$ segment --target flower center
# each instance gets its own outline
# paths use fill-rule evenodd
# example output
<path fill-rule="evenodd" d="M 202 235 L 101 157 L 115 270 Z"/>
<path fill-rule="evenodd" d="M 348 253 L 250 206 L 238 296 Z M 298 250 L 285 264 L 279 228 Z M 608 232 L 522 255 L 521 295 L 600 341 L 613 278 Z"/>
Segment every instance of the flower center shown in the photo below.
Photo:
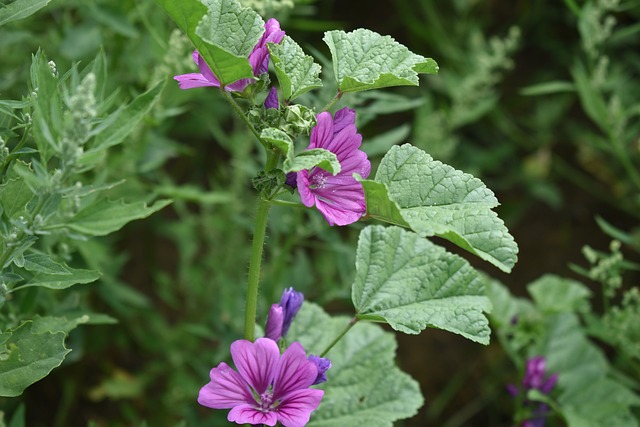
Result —
<path fill-rule="evenodd" d="M 315 174 L 310 178 L 309 188 L 313 189 L 317 189 L 317 188 L 321 189 L 325 188 L 326 183 L 328 178 L 328 173 L 319 172 Z"/>
<path fill-rule="evenodd" d="M 259 409 L 263 411 L 263 412 L 267 412 L 272 408 L 273 398 L 273 393 L 270 391 L 265 391 L 264 393 L 260 395 Z"/>

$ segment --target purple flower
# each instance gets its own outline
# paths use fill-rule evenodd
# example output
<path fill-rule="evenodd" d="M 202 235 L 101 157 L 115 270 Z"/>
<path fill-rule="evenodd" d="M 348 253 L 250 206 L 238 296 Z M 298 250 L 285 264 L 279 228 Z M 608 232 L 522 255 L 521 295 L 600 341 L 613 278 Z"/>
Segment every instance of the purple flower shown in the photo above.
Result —
<path fill-rule="evenodd" d="M 532 401 L 526 398 L 526 395 L 529 390 L 535 389 L 545 394 L 549 394 L 555 386 L 558 380 L 558 374 L 556 373 L 545 378 L 546 360 L 543 356 L 536 356 L 528 359 L 526 363 L 525 372 L 522 382 L 522 390 L 518 386 L 511 384 L 507 385 L 508 392 L 514 397 L 517 397 L 523 392 L 525 397 L 522 401 L 523 406 L 529 408 L 528 418 L 521 423 L 519 427 L 543 427 L 549 410 L 549 406 L 541 402 Z"/>
<path fill-rule="evenodd" d="M 307 359 L 304 349 L 299 343 L 295 342 L 281 355 L 275 341 L 265 338 L 259 338 L 254 343 L 244 340 L 235 341 L 231 346 L 231 355 L 237 370 L 236 372 L 224 362 L 210 371 L 211 381 L 200 390 L 198 401 L 201 405 L 216 409 L 231 409 L 228 415 L 228 420 L 240 424 L 264 425 L 273 426 L 279 421 L 284 427 L 302 427 L 308 423 L 311 412 L 317 408 L 323 396 L 324 391 L 309 388 L 318 377 L 318 370 L 315 363 Z"/>
<path fill-rule="evenodd" d="M 269 53 L 266 43 L 271 42 L 276 44 L 281 42 L 285 34 L 280 28 L 279 22 L 275 19 L 271 17 L 264 25 L 265 31 L 260 39 L 253 49 L 248 58 L 250 64 L 252 68 L 254 76 L 258 77 L 259 75 L 267 72 L 268 66 Z M 211 69 L 196 50 L 192 55 L 193 60 L 200 69 L 200 73 L 192 73 L 174 76 L 174 79 L 178 82 L 181 89 L 186 89 L 209 86 L 220 87 L 220 82 Z M 226 90 L 230 91 L 241 92 L 250 84 L 253 82 L 253 79 L 242 79 L 225 86 Z"/>
<path fill-rule="evenodd" d="M 311 355 L 307 358 L 315 364 L 318 370 L 318 374 L 316 379 L 313 384 L 314 385 L 322 383 L 327 381 L 326 375 L 326 371 L 332 367 L 332 363 L 331 363 L 330 359 L 321 357 L 319 356 Z"/>
<path fill-rule="evenodd" d="M 364 192 L 361 184 L 352 176 L 357 173 L 364 178 L 368 177 L 371 167 L 370 163 L 365 152 L 359 149 L 363 137 L 358 133 L 355 124 L 355 111 L 345 107 L 337 112 L 333 118 L 329 112 L 323 112 L 317 115 L 317 124 L 312 130 L 308 149 L 317 148 L 323 148 L 335 154 L 341 166 L 341 171 L 335 176 L 319 167 L 315 167 L 308 171 L 304 170 L 297 173 L 297 186 L 303 204 L 308 207 L 316 206 L 330 225 L 348 225 L 360 219 L 366 211 Z"/>
<path fill-rule="evenodd" d="M 265 330 L 265 337 L 277 341 L 282 337 L 286 336 L 294 317 L 300 309 L 304 300 L 304 296 L 301 292 L 297 292 L 291 287 L 284 290 L 279 304 L 273 304 L 269 313 Z"/>

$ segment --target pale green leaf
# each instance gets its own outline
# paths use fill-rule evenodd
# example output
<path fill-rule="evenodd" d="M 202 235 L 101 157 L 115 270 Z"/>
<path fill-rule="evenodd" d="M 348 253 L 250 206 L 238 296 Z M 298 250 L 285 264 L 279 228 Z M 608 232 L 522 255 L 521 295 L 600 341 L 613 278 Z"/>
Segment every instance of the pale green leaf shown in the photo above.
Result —
<path fill-rule="evenodd" d="M 65 226 L 87 235 L 96 236 L 101 236 L 106 235 L 118 230 L 130 221 L 145 218 L 170 204 L 172 200 L 158 200 L 150 206 L 143 202 L 140 202 L 128 204 L 123 201 L 113 201 L 103 198 L 79 211 Z"/>
<path fill-rule="evenodd" d="M 181 30 L 187 35 L 220 82 L 226 85 L 243 78 L 253 78 L 253 72 L 248 60 L 248 56 L 264 31 L 264 20 L 250 8 L 243 8 L 237 0 L 155 0 L 176 23 Z"/>
<path fill-rule="evenodd" d="M 290 162 L 293 160 L 294 152 L 294 148 L 293 141 L 289 135 L 285 132 L 279 129 L 275 128 L 266 128 L 261 131 L 260 138 L 270 143 L 276 147 L 281 151 L 284 156 L 285 160 Z"/>
<path fill-rule="evenodd" d="M 47 5 L 51 0 L 16 0 L 8 4 L 0 4 L 0 26 L 1 26 L 9 22 L 25 18 L 31 15 Z"/>
<path fill-rule="evenodd" d="M 63 113 L 62 102 L 58 86 L 58 80 L 52 73 L 46 57 L 40 50 L 33 57 L 30 71 L 32 80 L 37 88 L 34 101 L 33 122 L 33 135 L 42 160 L 46 161 L 51 157 L 51 153 L 55 151 L 59 151 L 59 144 L 62 139 L 63 127 Z"/>
<path fill-rule="evenodd" d="M 51 275 L 66 275 L 71 274 L 70 269 L 65 265 L 55 262 L 47 255 L 40 253 L 33 253 L 24 256 L 24 268 L 29 271 L 43 273 Z"/>
<path fill-rule="evenodd" d="M 418 73 L 437 73 L 438 67 L 434 60 L 415 54 L 389 36 L 382 36 L 372 31 L 364 29 L 358 29 L 349 33 L 341 31 L 327 31 L 323 39 L 330 49 L 333 61 L 334 72 L 341 92 L 352 92 L 394 86 L 410 85 L 415 87 L 419 84 Z"/>
<path fill-rule="evenodd" d="M 9 218 L 15 218 L 25 213 L 27 204 L 34 196 L 31 190 L 22 177 L 9 180 L 0 186 L 0 193 L 2 196 L 0 199 L 0 206 L 3 210 L 5 215 Z M 13 168 L 17 164 L 22 164 L 28 171 L 28 166 L 19 160 L 15 160 Z"/>
<path fill-rule="evenodd" d="M 328 381 L 316 387 L 326 390 L 319 408 L 312 413 L 308 427 L 391 427 L 395 421 L 413 416 L 422 405 L 423 401 L 418 384 L 405 373 L 398 369 L 394 362 L 397 345 L 393 334 L 384 331 L 377 325 L 361 322 L 353 327 L 326 355 L 332 362 L 332 368 L 326 373 Z M 317 305 L 305 302 L 292 325 L 287 337 L 291 341 L 299 341 L 309 354 L 320 354 L 329 344 L 348 324 L 350 320 L 347 316 L 330 317 Z"/>
<path fill-rule="evenodd" d="M 90 155 L 95 151 L 101 151 L 115 145 L 122 143 L 126 137 L 130 135 L 141 120 L 145 117 L 159 97 L 164 87 L 164 80 L 147 91 L 139 95 L 127 105 L 113 113 L 99 126 L 95 130 L 96 136 L 91 148 L 84 155 Z"/>
<path fill-rule="evenodd" d="M 60 365 L 69 351 L 64 345 L 65 332 L 49 332 L 37 333 L 33 332 L 34 322 L 26 321 L 14 330 L 4 332 L 10 335 L 0 346 L 0 396 L 7 397 L 19 396 L 25 388 L 48 375 L 54 368 Z"/>
<path fill-rule="evenodd" d="M 411 229 L 422 236 L 438 236 L 448 240 L 489 262 L 506 272 L 510 271 L 517 261 L 518 247 L 502 221 L 492 209 L 499 204 L 493 193 L 480 180 L 433 159 L 425 152 L 408 144 L 401 146 L 394 146 L 383 159 L 379 167 L 374 181 L 385 184 L 388 191 L 388 201 L 385 202 L 382 188 L 362 182 L 366 192 L 368 188 L 376 188 L 375 202 L 367 204 L 367 214 L 380 220 L 398 224 L 397 216 L 385 217 L 394 210 L 387 205 L 395 203 L 400 210 L 401 217 Z"/>
<path fill-rule="evenodd" d="M 434 327 L 456 333 L 477 342 L 488 344 L 490 332 L 488 321 L 483 313 L 491 310 L 491 305 L 484 293 L 484 282 L 477 272 L 462 258 L 449 252 L 414 233 L 397 227 L 370 226 L 361 231 L 356 257 L 356 275 L 352 290 L 352 300 L 357 311 L 357 318 L 386 322 L 400 332 L 416 334 L 428 327 Z"/>
<path fill-rule="evenodd" d="M 586 286 L 579 282 L 572 280 L 549 274 L 544 276 L 529 284 L 527 288 L 538 308 L 545 312 L 566 312 L 589 311 L 589 299 L 591 292 Z"/>
<path fill-rule="evenodd" d="M 24 284 L 11 290 L 13 292 L 32 287 L 42 287 L 52 289 L 65 289 L 77 284 L 85 284 L 93 282 L 100 278 L 101 275 L 99 271 L 83 269 L 73 269 L 68 267 L 70 271 L 66 274 L 62 274 L 58 273 L 54 274 L 39 272 L 37 273 Z"/>
<path fill-rule="evenodd" d="M 321 87 L 322 83 L 319 77 L 321 66 L 315 62 L 311 56 L 306 55 L 300 46 L 292 39 L 286 35 L 280 44 L 269 43 L 268 47 L 278 80 L 284 96 L 285 100 L 290 101 L 310 90 Z"/>
<path fill-rule="evenodd" d="M 316 166 L 329 172 L 334 175 L 340 172 L 341 166 L 334 153 L 321 148 L 316 148 L 303 151 L 294 157 L 293 161 L 289 162 L 285 159 L 284 166 L 284 172 L 295 172 L 307 169 L 308 170 Z"/>

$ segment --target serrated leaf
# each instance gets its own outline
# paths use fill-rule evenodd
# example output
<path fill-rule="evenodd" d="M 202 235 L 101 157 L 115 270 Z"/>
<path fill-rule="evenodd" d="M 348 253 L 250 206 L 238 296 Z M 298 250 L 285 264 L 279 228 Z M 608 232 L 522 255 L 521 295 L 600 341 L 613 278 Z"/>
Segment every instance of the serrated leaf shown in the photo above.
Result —
<path fill-rule="evenodd" d="M 113 113 L 99 126 L 95 129 L 96 135 L 95 140 L 91 147 L 84 155 L 91 155 L 96 151 L 101 151 L 124 141 L 126 137 L 130 135 L 138 124 L 147 114 L 159 97 L 164 87 L 165 82 L 162 81 L 147 91 L 139 95 L 127 105 Z"/>
<path fill-rule="evenodd" d="M 292 39 L 286 35 L 280 44 L 268 43 L 268 47 L 278 80 L 284 96 L 285 100 L 290 101 L 310 90 L 321 87 L 322 83 L 319 77 L 321 70 L 321 66 L 315 62 L 311 56 L 306 55 L 300 46 Z"/>
<path fill-rule="evenodd" d="M 332 174 L 335 175 L 340 172 L 341 166 L 335 153 L 329 151 L 321 148 L 315 148 L 313 149 L 305 150 L 294 157 L 293 161 L 289 162 L 286 159 L 283 165 L 285 172 L 295 172 L 307 169 L 308 170 L 316 166 L 327 171 Z"/>
<path fill-rule="evenodd" d="M 19 396 L 25 388 L 48 375 L 54 368 L 60 365 L 69 351 L 64 345 L 65 332 L 50 332 L 36 333 L 32 330 L 34 325 L 33 321 L 27 321 L 14 330 L 5 332 L 11 334 L 0 346 L 0 396 L 7 397 Z"/>
<path fill-rule="evenodd" d="M 434 327 L 456 333 L 479 343 L 488 344 L 490 332 L 487 319 L 483 313 L 491 309 L 490 302 L 484 293 L 484 282 L 477 272 L 462 258 L 451 253 L 412 232 L 396 227 L 368 226 L 360 233 L 356 258 L 356 275 L 352 290 L 352 299 L 359 319 L 382 320 L 390 324 L 394 329 L 405 333 L 416 334 L 428 327 Z"/>
<path fill-rule="evenodd" d="M 586 286 L 579 282 L 553 275 L 548 274 L 529 284 L 527 288 L 538 308 L 542 311 L 550 313 L 553 312 L 575 312 L 580 311 L 584 312 L 589 310 L 589 299 L 591 292 Z"/>
<path fill-rule="evenodd" d="M 499 204 L 493 193 L 480 180 L 433 159 L 425 152 L 408 144 L 392 147 L 380 164 L 374 181 L 386 185 L 388 196 L 386 202 L 383 192 L 384 188 L 363 181 L 364 190 L 375 188 L 376 193 L 371 195 L 373 202 L 367 204 L 367 214 L 380 220 L 398 224 L 397 215 L 386 217 L 396 209 L 389 204 L 395 204 L 400 210 L 400 215 L 413 231 L 426 237 L 435 235 L 446 239 L 466 250 L 493 264 L 508 273 L 516 263 L 518 247 L 502 221 L 492 209 Z"/>
<path fill-rule="evenodd" d="M 163 8 L 189 38 L 202 57 L 222 84 L 226 85 L 244 78 L 253 78 L 253 72 L 248 60 L 248 56 L 264 31 L 264 20 L 250 8 L 243 8 L 237 0 L 155 0 Z"/>
<path fill-rule="evenodd" d="M 260 138 L 270 143 L 279 149 L 283 154 L 285 158 L 285 161 L 292 161 L 294 154 L 294 150 L 293 141 L 289 135 L 285 132 L 279 129 L 275 128 L 266 128 L 261 131 Z"/>
<path fill-rule="evenodd" d="M 341 31 L 327 31 L 323 39 L 330 49 L 333 61 L 334 72 L 341 92 L 352 92 L 393 86 L 418 85 L 418 73 L 437 73 L 438 67 L 434 60 L 415 54 L 389 36 L 382 36 L 372 31 L 364 29 L 358 29 L 349 33 Z"/>
<path fill-rule="evenodd" d="M 145 218 L 170 204 L 172 200 L 159 200 L 149 206 L 144 202 L 140 202 L 128 204 L 122 200 L 118 201 L 111 201 L 107 199 L 100 199 L 100 200 L 86 207 L 78 212 L 69 222 L 65 224 L 69 228 L 87 235 L 96 236 L 101 236 L 106 235 L 118 230 L 130 221 Z"/>
<path fill-rule="evenodd" d="M 5 5 L 0 4 L 0 26 L 13 21 L 25 18 L 31 15 L 47 5 L 51 0 L 17 0 Z"/>
<path fill-rule="evenodd" d="M 399 370 L 394 361 L 397 346 L 394 335 L 384 331 L 377 325 L 363 322 L 354 326 L 326 355 L 332 361 L 332 367 L 327 373 L 328 381 L 317 387 L 325 390 L 325 394 L 318 409 L 312 413 L 308 427 L 391 427 L 395 421 L 413 416 L 424 402 L 418 384 L 405 373 Z M 305 301 L 288 334 L 288 339 L 300 342 L 308 353 L 319 355 L 350 321 L 346 316 L 330 317 L 317 305 Z"/>

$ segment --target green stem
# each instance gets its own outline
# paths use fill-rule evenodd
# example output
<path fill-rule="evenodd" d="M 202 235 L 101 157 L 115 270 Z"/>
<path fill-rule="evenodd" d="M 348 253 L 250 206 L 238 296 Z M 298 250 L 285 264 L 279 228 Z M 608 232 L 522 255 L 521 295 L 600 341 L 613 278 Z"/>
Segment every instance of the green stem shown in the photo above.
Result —
<path fill-rule="evenodd" d="M 339 89 L 338 92 L 335 96 L 322 110 L 322 112 L 328 111 L 333 105 L 339 101 L 343 94 Z"/>
<path fill-rule="evenodd" d="M 272 204 L 260 194 L 258 201 L 258 205 L 252 243 L 249 265 L 247 295 L 246 299 L 245 310 L 244 336 L 248 341 L 255 341 L 255 326 L 261 265 L 269 211 Z M 278 154 L 268 149 L 265 170 L 269 171 L 276 167 L 278 162 Z"/>
<path fill-rule="evenodd" d="M 262 139 L 257 131 L 254 127 L 249 121 L 243 111 L 239 105 L 230 93 L 223 88 L 220 89 L 223 95 L 227 100 L 238 115 L 245 123 L 252 133 L 265 148 L 268 148 L 266 143 Z"/>
<path fill-rule="evenodd" d="M 320 357 L 324 357 L 346 333 L 357 323 L 358 319 L 355 317 L 351 319 L 347 325 L 343 330 L 327 347 L 320 355 Z"/>
<path fill-rule="evenodd" d="M 277 205 L 290 207 L 299 208 L 306 208 L 306 206 L 300 203 L 282 200 L 277 199 L 273 199 L 269 202 L 273 205 Z"/>

